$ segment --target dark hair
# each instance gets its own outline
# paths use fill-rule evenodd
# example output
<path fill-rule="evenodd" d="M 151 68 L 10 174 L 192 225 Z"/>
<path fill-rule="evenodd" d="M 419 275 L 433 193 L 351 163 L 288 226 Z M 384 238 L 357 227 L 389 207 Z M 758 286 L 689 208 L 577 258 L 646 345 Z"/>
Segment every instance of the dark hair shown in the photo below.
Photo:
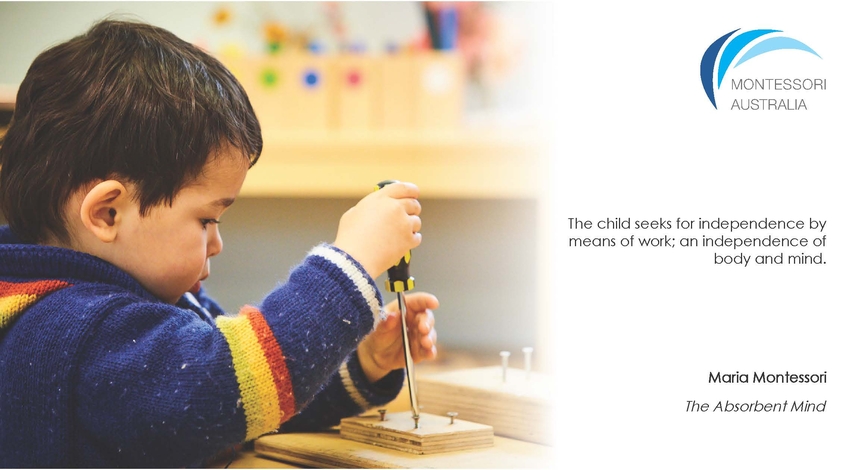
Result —
<path fill-rule="evenodd" d="M 0 205 L 14 233 L 26 242 L 43 242 L 50 233 L 63 242 L 70 241 L 62 210 L 74 191 L 93 180 L 119 178 L 136 184 L 142 216 L 161 203 L 170 205 L 180 189 L 197 177 L 210 156 L 230 144 L 242 153 L 252 167 L 263 149 L 260 126 L 244 89 L 221 63 L 197 47 L 160 28 L 137 22 L 106 20 L 96 23 L 88 32 L 42 52 L 31 65 L 18 91 L 15 110 L 8 130 L 0 145 Z"/>

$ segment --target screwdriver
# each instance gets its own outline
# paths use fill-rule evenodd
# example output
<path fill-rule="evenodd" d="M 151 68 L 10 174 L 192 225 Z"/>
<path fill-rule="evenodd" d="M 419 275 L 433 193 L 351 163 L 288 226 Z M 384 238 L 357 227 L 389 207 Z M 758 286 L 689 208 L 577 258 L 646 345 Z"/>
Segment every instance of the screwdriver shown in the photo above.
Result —
<path fill-rule="evenodd" d="M 408 250 L 395 266 L 388 269 L 385 287 L 387 291 L 397 293 L 397 297 L 401 319 L 403 344 L 405 356 L 405 368 L 409 393 L 415 428 L 419 429 L 419 407 L 415 390 L 415 381 L 412 356 L 410 350 L 406 317 L 407 312 L 404 293 L 414 288 L 414 278 L 409 275 L 409 267 L 412 251 Z M 399 182 L 395 180 L 380 181 L 376 186 L 376 191 L 387 185 Z"/>

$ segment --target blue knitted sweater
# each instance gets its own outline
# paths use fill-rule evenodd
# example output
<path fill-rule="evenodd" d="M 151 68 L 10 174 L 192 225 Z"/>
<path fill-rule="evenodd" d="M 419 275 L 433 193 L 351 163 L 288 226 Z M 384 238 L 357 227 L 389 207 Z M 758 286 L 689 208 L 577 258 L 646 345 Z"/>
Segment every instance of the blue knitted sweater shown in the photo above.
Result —
<path fill-rule="evenodd" d="M 124 271 L 96 257 L 66 249 L 21 243 L 7 227 L 0 227 L 0 467 L 110 467 L 196 467 L 221 450 L 271 432 L 321 429 L 337 424 L 340 419 L 391 401 L 403 387 L 403 370 L 398 370 L 370 385 L 357 361 L 356 345 L 381 319 L 382 298 L 375 284 L 358 263 L 339 249 L 322 244 L 312 250 L 302 264 L 291 270 L 289 280 L 270 293 L 257 307 L 246 306 L 236 315 L 227 315 L 203 292 L 187 293 L 175 306 L 159 301 Z"/>

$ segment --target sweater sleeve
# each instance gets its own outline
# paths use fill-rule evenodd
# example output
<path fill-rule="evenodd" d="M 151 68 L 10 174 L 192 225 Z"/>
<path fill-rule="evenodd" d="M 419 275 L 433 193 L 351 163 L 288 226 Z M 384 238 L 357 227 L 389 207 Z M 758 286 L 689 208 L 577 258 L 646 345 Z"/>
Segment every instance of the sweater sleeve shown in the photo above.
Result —
<path fill-rule="evenodd" d="M 397 397 L 403 386 L 405 377 L 404 369 L 394 370 L 373 384 L 367 380 L 355 351 L 346 360 L 326 385 L 307 406 L 290 420 L 284 423 L 278 432 L 301 432 L 325 429 L 339 424 L 342 418 L 356 415 L 368 410 L 388 403 Z"/>
<path fill-rule="evenodd" d="M 381 319 L 382 300 L 374 282 L 355 260 L 329 244 L 314 247 L 302 264 L 293 270 L 288 281 L 269 294 L 258 307 L 245 306 L 236 316 L 218 315 L 213 327 L 188 310 L 169 305 L 146 302 L 127 302 L 112 309 L 92 335 L 80 368 L 80 380 L 76 394 L 83 431 L 97 437 L 95 441 L 116 459 L 107 465 L 192 466 L 228 446 L 274 431 L 315 400 L 315 410 L 308 413 L 313 423 L 323 423 L 360 408 L 364 402 L 379 402 L 385 398 L 362 383 L 360 367 L 348 359 L 358 344 Z M 320 405 L 347 399 L 355 404 L 319 412 Z M 341 368 L 361 383 L 348 389 Z"/>

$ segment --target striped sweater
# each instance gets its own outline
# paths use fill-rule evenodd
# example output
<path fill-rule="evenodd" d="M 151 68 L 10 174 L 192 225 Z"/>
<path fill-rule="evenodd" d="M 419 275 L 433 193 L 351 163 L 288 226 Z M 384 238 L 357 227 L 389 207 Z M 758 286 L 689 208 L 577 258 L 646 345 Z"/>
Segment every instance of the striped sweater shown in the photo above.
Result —
<path fill-rule="evenodd" d="M 108 466 L 177 467 L 198 466 L 221 450 L 271 432 L 316 430 L 335 425 L 342 418 L 391 401 L 403 387 L 403 370 L 395 371 L 373 385 L 367 381 L 354 352 L 359 341 L 381 320 L 382 300 L 374 282 L 354 259 L 330 245 L 319 245 L 310 252 L 302 264 L 290 271 L 289 280 L 271 292 L 257 307 L 245 306 L 236 316 L 227 315 L 202 291 L 187 294 L 175 305 L 160 302 L 125 272 L 93 256 L 60 248 L 23 244 L 4 226 L 0 230 L 0 467 Z"/>

